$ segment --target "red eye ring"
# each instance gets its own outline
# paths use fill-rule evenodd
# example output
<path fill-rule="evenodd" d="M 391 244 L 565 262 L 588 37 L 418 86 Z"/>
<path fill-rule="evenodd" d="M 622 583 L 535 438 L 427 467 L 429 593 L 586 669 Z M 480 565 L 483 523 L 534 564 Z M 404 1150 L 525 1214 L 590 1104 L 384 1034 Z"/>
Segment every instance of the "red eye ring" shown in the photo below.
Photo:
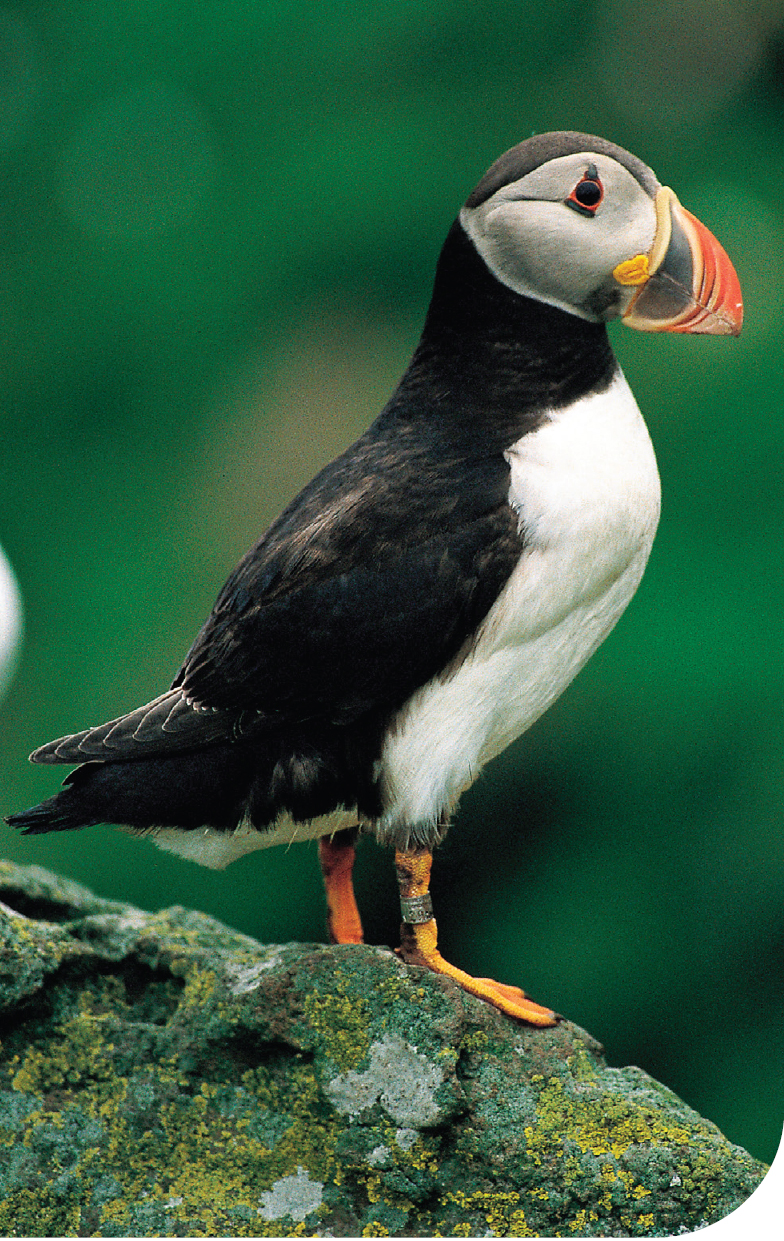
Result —
<path fill-rule="evenodd" d="M 604 189 L 596 168 L 592 164 L 576 185 L 566 200 L 566 205 L 586 216 L 592 217 L 603 200 L 604 194 Z"/>

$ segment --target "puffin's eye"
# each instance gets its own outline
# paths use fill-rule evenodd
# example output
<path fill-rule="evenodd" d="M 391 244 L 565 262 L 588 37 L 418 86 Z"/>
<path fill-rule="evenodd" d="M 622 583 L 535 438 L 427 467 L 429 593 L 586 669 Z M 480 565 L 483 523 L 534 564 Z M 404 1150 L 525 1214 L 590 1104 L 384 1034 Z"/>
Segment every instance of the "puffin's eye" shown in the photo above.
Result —
<path fill-rule="evenodd" d="M 576 185 L 566 201 L 566 205 L 584 215 L 593 216 L 604 197 L 604 191 L 603 186 L 595 169 L 591 168 Z"/>

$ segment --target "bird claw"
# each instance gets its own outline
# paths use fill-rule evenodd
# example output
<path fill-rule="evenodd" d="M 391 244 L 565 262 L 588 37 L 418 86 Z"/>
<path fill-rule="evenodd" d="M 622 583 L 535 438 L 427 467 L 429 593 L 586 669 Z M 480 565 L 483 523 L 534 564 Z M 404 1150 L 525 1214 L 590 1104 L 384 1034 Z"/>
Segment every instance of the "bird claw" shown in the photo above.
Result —
<path fill-rule="evenodd" d="M 552 1026 L 560 1021 L 561 1017 L 553 1011 L 532 1001 L 521 988 L 511 985 L 500 983 L 492 979 L 476 978 L 472 980 L 480 989 L 474 990 L 473 993 L 493 1004 L 506 1014 L 539 1026 Z"/>

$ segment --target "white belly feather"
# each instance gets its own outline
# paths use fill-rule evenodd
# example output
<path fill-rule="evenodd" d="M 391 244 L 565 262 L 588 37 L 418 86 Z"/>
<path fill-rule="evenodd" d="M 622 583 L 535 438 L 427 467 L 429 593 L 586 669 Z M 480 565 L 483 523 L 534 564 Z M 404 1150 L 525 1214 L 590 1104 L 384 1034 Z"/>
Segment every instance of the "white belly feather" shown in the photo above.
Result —
<path fill-rule="evenodd" d="M 553 413 L 548 422 L 507 449 L 510 472 L 509 502 L 518 513 L 526 542 L 518 565 L 485 620 L 467 657 L 447 676 L 431 680 L 410 698 L 391 723 L 378 766 L 386 814 L 376 826 L 382 837 L 416 824 L 435 824 L 452 811 L 462 791 L 473 782 L 483 765 L 527 729 L 558 697 L 611 630 L 633 596 L 647 562 L 659 516 L 660 486 L 649 435 L 628 385 L 620 372 L 608 390 Z M 162 828 L 152 833 L 159 846 L 213 867 L 221 867 L 250 850 L 327 834 L 357 821 L 356 811 L 338 810 L 328 817 L 297 825 L 284 815 L 271 830 L 259 833 L 245 822 L 231 835 L 207 827 L 189 832 Z"/>
<path fill-rule="evenodd" d="M 617 622 L 637 588 L 651 549 L 659 514 L 661 487 L 649 435 L 628 384 L 620 373 L 608 390 L 555 412 L 543 427 L 512 445 L 506 454 L 510 469 L 510 503 L 518 511 L 527 542 L 515 571 L 485 620 L 469 655 L 447 680 L 435 679 L 417 691 L 401 710 L 388 734 L 381 760 L 382 782 L 387 810 L 381 825 L 382 833 L 406 824 L 432 823 L 452 810 L 461 792 L 473 782 L 483 765 L 535 722 L 567 686 Z"/>

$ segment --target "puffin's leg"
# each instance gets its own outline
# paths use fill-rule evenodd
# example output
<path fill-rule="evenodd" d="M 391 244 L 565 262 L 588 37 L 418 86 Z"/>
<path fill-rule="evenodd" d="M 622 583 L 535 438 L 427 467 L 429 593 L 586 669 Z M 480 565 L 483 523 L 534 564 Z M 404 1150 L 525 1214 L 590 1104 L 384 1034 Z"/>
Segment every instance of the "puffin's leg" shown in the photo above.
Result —
<path fill-rule="evenodd" d="M 401 946 L 396 952 L 408 963 L 422 966 L 453 979 L 469 992 L 489 1002 L 506 1014 L 539 1026 L 552 1026 L 559 1019 L 554 1012 L 531 1001 L 520 988 L 499 983 L 491 979 L 475 978 L 444 960 L 437 947 L 437 926 L 432 914 L 432 902 L 428 891 L 433 854 L 425 847 L 406 850 L 396 850 L 396 863 L 403 921 L 401 928 Z"/>
<path fill-rule="evenodd" d="M 318 843 L 319 859 L 324 880 L 327 904 L 327 927 L 331 943 L 363 943 L 363 935 L 361 921 L 353 890 L 352 873 L 355 856 L 356 827 L 336 831 L 332 836 L 320 837 Z"/>

